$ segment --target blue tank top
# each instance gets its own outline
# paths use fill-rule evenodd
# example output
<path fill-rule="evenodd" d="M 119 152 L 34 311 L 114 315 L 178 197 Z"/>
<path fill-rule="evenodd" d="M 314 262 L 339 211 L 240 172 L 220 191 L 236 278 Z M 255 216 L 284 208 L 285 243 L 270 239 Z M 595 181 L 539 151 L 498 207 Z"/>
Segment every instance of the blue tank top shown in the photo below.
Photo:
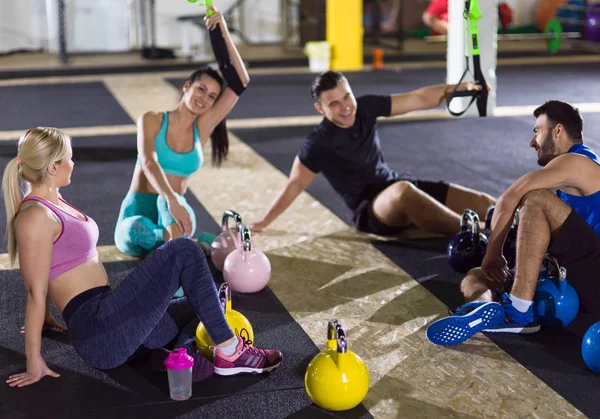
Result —
<path fill-rule="evenodd" d="M 168 113 L 169 112 L 165 111 L 163 121 L 161 128 L 154 141 L 158 162 L 165 174 L 169 174 L 184 177 L 188 177 L 201 168 L 203 161 L 203 152 L 198 129 L 195 120 L 193 125 L 194 137 L 194 147 L 190 152 L 184 153 L 174 152 L 167 143 Z M 137 164 L 141 166 L 140 158 L 138 154 Z"/>
<path fill-rule="evenodd" d="M 568 194 L 558 189 L 555 194 L 564 202 L 576 211 L 594 230 L 596 234 L 600 236 L 600 190 L 590 195 L 584 196 L 579 196 Z M 588 157 L 590 159 L 595 163 L 600 166 L 600 159 L 598 155 L 585 145 L 580 143 L 574 145 L 569 149 L 568 153 L 576 154 Z"/>

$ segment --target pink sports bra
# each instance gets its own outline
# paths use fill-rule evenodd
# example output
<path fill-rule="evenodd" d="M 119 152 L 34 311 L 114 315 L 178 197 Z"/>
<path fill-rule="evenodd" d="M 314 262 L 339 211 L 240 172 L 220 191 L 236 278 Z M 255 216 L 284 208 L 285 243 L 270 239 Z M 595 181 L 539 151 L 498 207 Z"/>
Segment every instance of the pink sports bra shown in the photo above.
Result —
<path fill-rule="evenodd" d="M 41 198 L 35 197 L 27 197 L 21 202 L 30 201 L 35 201 L 41 203 L 52 211 L 60 221 L 62 226 L 61 232 L 59 236 L 54 242 L 49 281 L 87 261 L 98 255 L 96 247 L 99 235 L 99 230 L 96 222 L 85 214 L 62 199 L 59 200 L 68 205 L 84 216 L 85 220 L 80 219 L 65 211 L 51 203 Z"/>

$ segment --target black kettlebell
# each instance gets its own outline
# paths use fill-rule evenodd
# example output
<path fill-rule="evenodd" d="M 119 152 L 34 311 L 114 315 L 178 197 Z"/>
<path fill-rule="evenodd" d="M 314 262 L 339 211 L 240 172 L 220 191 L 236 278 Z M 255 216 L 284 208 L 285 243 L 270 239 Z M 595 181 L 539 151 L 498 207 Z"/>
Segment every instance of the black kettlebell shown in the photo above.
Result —
<path fill-rule="evenodd" d="M 516 244 L 517 240 L 518 218 L 518 209 L 517 209 L 514 216 L 512 225 L 507 234 L 503 247 L 503 254 L 507 262 L 507 267 L 510 269 L 514 269 L 516 262 Z M 491 229 L 491 225 L 493 214 L 495 208 L 494 204 L 488 208 L 486 216 L 484 233 L 489 241 Z"/>
<path fill-rule="evenodd" d="M 479 221 L 479 217 L 475 211 L 467 209 L 463 212 L 460 227 L 460 232 L 452 237 L 447 247 L 447 260 L 454 270 L 458 272 L 465 273 L 473 268 L 481 265 L 488 243 L 487 236 L 480 232 Z"/>

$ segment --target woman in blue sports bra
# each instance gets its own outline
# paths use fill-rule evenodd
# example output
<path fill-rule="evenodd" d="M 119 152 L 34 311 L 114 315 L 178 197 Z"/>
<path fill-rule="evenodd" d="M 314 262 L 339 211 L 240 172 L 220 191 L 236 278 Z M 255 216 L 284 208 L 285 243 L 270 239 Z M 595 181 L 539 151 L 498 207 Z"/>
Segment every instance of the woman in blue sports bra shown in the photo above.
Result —
<path fill-rule="evenodd" d="M 176 109 L 160 113 L 147 112 L 138 119 L 138 157 L 129 192 L 122 202 L 114 236 L 116 246 L 121 252 L 134 256 L 147 255 L 164 243 L 176 238 L 193 236 L 196 229 L 195 214 L 184 197 L 190 176 L 200 168 L 204 162 L 203 147 L 210 137 L 212 148 L 212 163 L 217 166 L 227 157 L 229 143 L 225 118 L 249 83 L 249 76 L 229 33 L 223 15 L 213 7 L 214 15 L 205 18 L 213 49 L 223 77 L 214 69 L 207 67 L 194 71 L 182 86 L 183 95 Z"/>

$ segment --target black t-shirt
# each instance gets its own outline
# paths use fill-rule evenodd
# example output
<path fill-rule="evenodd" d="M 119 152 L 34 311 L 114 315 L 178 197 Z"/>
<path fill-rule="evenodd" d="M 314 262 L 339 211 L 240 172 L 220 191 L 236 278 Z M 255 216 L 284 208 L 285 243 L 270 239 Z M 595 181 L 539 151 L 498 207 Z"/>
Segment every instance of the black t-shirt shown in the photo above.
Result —
<path fill-rule="evenodd" d="M 399 179 L 398 174 L 389 167 L 383 157 L 376 125 L 377 117 L 382 116 L 391 116 L 391 96 L 365 95 L 357 99 L 357 107 L 355 124 L 349 128 L 340 128 L 325 118 L 318 126 L 309 133 L 298 155 L 300 160 L 307 168 L 316 173 L 322 173 L 331 185 L 341 196 L 348 207 L 354 211 L 362 201 L 371 199 L 393 181 Z"/>

